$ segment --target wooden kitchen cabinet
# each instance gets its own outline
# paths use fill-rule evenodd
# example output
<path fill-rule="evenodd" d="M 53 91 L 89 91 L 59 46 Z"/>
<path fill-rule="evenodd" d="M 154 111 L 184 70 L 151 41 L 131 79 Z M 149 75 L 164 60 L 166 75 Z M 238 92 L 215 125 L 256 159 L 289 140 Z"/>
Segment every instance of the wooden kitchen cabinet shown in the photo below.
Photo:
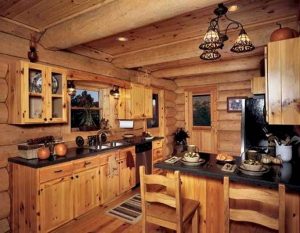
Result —
<path fill-rule="evenodd" d="M 12 222 L 12 232 L 48 232 L 77 217 L 85 213 L 100 204 L 104 204 L 114 199 L 120 194 L 129 190 L 135 186 L 135 168 L 129 169 L 126 164 L 127 152 L 132 153 L 135 161 L 135 146 L 122 149 L 111 151 L 97 155 L 49 166 L 38 168 L 34 168 L 11 162 L 9 163 L 11 174 L 10 174 L 12 210 L 11 216 Z M 111 157 L 116 161 L 116 171 L 115 175 L 110 174 L 109 163 Z"/>
<path fill-rule="evenodd" d="M 299 54 L 300 48 L 300 38 L 291 39 L 268 43 L 267 52 L 267 64 L 266 97 L 266 101 L 267 119 L 269 124 L 281 124 L 300 125 L 300 58 Z"/>
<path fill-rule="evenodd" d="M 131 83 L 131 88 L 127 89 L 124 89 L 120 90 L 120 98 L 118 102 L 118 119 L 142 119 L 151 118 L 153 117 L 152 98 L 152 88 L 143 86 L 144 85 L 139 84 L 135 84 Z"/>
<path fill-rule="evenodd" d="M 158 162 L 163 160 L 163 140 L 157 140 L 152 142 L 152 163 L 153 165 Z M 162 170 L 157 168 L 152 167 L 153 174 L 161 174 L 162 172 Z"/>
<path fill-rule="evenodd" d="M 265 94 L 265 77 L 253 77 L 251 81 L 251 93 L 255 95 L 258 94 Z"/>
<path fill-rule="evenodd" d="M 67 177 L 63 177 L 44 183 L 40 185 L 40 199 L 41 221 L 41 232 L 48 232 L 69 221 L 73 219 L 74 197 L 73 199 L 74 186 L 72 181 L 73 177 L 68 175 Z"/>
<path fill-rule="evenodd" d="M 135 186 L 136 182 L 136 167 L 131 168 L 131 169 L 127 167 L 126 158 L 127 160 L 127 153 L 131 153 L 133 155 L 134 163 L 135 164 L 136 164 L 136 160 L 135 147 L 129 147 L 131 148 L 127 148 L 120 150 L 120 158 L 119 162 L 120 172 L 120 194 L 125 192 L 129 190 Z"/>
<path fill-rule="evenodd" d="M 92 158 L 83 159 L 78 161 L 74 161 L 74 169 L 76 169 L 73 176 L 74 178 L 74 217 L 77 217 L 85 213 L 95 207 L 99 205 L 100 193 L 100 185 L 99 180 L 100 178 L 99 161 L 98 157 L 90 157 Z"/>
<path fill-rule="evenodd" d="M 8 99 L 9 115 L 9 123 L 14 124 L 21 124 L 60 123 L 67 122 L 66 91 L 66 72 L 65 70 L 53 67 L 24 61 L 20 61 L 12 68 L 8 85 L 10 90 Z"/>
<path fill-rule="evenodd" d="M 119 152 L 110 152 L 104 155 L 101 155 L 102 159 L 102 161 L 100 157 L 100 184 L 101 196 L 100 201 L 101 199 L 101 204 L 105 203 L 113 199 L 119 195 L 119 174 L 120 176 L 119 166 L 118 161 L 119 163 Z M 114 159 L 116 161 L 117 165 L 114 171 L 116 175 L 114 175 L 112 171 L 110 171 L 109 162 L 110 158 Z"/>

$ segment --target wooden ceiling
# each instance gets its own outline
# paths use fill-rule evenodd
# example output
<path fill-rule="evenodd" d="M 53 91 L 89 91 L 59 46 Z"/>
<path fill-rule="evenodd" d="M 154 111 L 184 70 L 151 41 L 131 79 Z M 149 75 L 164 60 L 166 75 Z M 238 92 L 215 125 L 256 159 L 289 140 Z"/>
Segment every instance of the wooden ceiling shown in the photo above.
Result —
<path fill-rule="evenodd" d="M 144 71 L 152 73 L 155 77 L 172 79 L 191 75 L 191 68 L 208 63 L 199 59 L 201 52 L 198 48 L 206 31 L 216 5 L 214 1 L 211 7 L 207 1 L 197 1 L 189 0 L 191 7 L 185 9 L 195 9 L 168 19 L 160 20 L 164 17 L 158 17 L 158 22 L 150 17 L 153 23 L 137 28 L 133 28 L 142 17 L 136 18 L 135 22 L 126 20 L 126 12 L 134 13 L 134 9 L 128 9 L 125 13 L 117 8 L 116 12 L 124 15 L 113 16 L 119 21 L 124 20 L 131 30 L 119 30 L 120 32 L 109 36 L 91 41 L 68 48 L 67 51 L 112 63 L 118 67 Z M 84 16 L 103 9 L 110 9 L 114 6 L 121 6 L 127 2 L 136 0 L 18 0 L 0 0 L 0 15 L 5 19 L 44 34 L 49 34 L 58 30 L 58 26 L 65 26 L 64 37 L 73 27 L 70 23 L 80 17 L 85 20 Z M 228 16 L 242 23 L 256 48 L 253 52 L 242 54 L 232 54 L 230 49 L 238 35 L 238 30 L 229 30 L 229 39 L 226 43 L 224 49 L 220 51 L 222 58 L 214 64 L 225 64 L 227 60 L 237 59 L 249 56 L 259 58 L 263 53 L 263 48 L 269 40 L 270 35 L 277 27 L 275 23 L 279 22 L 294 29 L 299 29 L 299 1 L 295 0 L 233 0 L 225 2 L 227 6 L 238 4 L 238 10 L 234 12 L 229 12 Z M 198 8 L 193 5 L 199 2 L 203 2 L 206 7 Z M 129 40 L 125 42 L 117 41 L 117 37 L 125 37 Z M 228 22 L 221 20 L 221 29 L 226 26 Z M 80 34 L 85 33 L 85 28 L 81 27 Z M 195 76 L 202 73 L 196 68 Z M 97 20 L 97 14 L 93 14 L 93 20 Z M 102 17 L 102 24 L 108 24 L 111 22 L 104 22 Z M 109 12 L 107 18 L 115 12 Z M 87 26 L 92 21 L 86 21 Z M 86 28 L 86 34 L 90 31 Z"/>

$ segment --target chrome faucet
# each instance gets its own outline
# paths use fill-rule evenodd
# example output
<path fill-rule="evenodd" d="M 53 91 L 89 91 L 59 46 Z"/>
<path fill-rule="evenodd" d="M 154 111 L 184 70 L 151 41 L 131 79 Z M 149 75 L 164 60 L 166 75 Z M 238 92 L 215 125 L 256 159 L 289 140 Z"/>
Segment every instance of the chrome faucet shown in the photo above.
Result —
<path fill-rule="evenodd" d="M 106 133 L 101 130 L 100 129 L 97 133 L 96 143 L 97 142 L 96 148 L 97 147 L 99 149 L 101 149 L 102 144 L 105 140 L 106 141 L 107 136 Z"/>

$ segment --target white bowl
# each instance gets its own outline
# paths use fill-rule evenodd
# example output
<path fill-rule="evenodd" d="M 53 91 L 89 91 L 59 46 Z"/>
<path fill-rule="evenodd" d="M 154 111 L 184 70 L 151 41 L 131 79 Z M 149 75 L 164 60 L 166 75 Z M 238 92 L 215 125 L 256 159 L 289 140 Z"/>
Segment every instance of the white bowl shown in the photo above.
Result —
<path fill-rule="evenodd" d="M 199 154 L 191 152 L 187 152 L 186 154 L 185 152 L 184 159 L 185 161 L 190 162 L 199 162 L 200 157 Z M 191 157 L 192 156 L 194 157 Z"/>

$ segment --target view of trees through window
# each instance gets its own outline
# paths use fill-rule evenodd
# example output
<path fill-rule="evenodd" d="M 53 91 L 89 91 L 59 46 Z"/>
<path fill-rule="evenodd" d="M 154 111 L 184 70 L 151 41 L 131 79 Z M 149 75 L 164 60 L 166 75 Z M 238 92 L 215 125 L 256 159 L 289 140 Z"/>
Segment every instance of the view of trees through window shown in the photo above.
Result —
<path fill-rule="evenodd" d="M 211 103 L 211 99 L 210 95 L 193 95 L 192 99 L 193 109 L 193 126 L 210 126 L 211 124 L 211 109 L 210 107 Z"/>
<path fill-rule="evenodd" d="M 76 94 L 71 100 L 71 128 L 74 129 L 78 129 L 84 131 L 88 131 L 95 130 L 99 129 L 100 125 L 100 118 L 101 120 L 100 112 L 101 108 L 100 107 L 100 97 L 99 91 L 86 90 L 80 89 L 76 89 Z"/>

